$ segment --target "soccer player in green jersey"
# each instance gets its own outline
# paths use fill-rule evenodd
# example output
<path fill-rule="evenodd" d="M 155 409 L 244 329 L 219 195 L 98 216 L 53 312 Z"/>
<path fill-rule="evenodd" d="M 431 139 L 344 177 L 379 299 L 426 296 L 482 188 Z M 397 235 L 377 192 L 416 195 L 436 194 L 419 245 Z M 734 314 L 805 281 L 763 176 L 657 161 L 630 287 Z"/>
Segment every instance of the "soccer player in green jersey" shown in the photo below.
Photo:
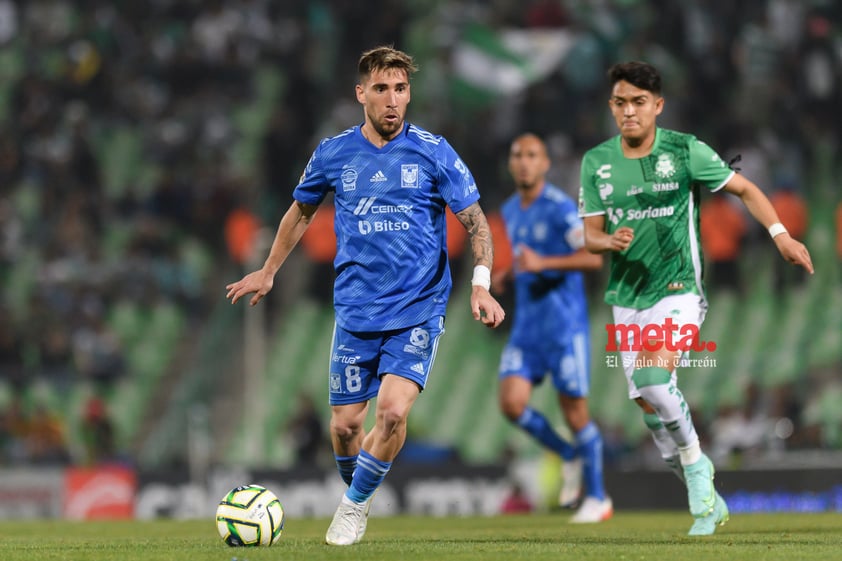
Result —
<path fill-rule="evenodd" d="M 610 275 L 604 300 L 613 307 L 615 333 L 629 387 L 629 396 L 643 409 L 645 421 L 663 458 L 686 484 L 690 511 L 694 519 L 689 535 L 710 535 L 729 518 L 728 507 L 713 486 L 714 466 L 701 449 L 688 406 L 677 386 L 676 368 L 689 346 L 698 342 L 698 330 L 708 309 L 702 282 L 702 252 L 699 237 L 699 202 L 701 190 L 715 191 L 722 189 L 740 198 L 751 215 L 767 228 L 783 259 L 814 272 L 808 249 L 788 234 L 766 196 L 753 182 L 731 169 L 714 150 L 691 135 L 659 128 L 655 121 L 664 108 L 659 72 L 652 66 L 638 61 L 613 65 L 608 73 L 611 90 L 609 105 L 620 133 L 585 153 L 581 170 L 580 215 L 584 216 L 586 248 L 596 253 L 610 252 Z"/>

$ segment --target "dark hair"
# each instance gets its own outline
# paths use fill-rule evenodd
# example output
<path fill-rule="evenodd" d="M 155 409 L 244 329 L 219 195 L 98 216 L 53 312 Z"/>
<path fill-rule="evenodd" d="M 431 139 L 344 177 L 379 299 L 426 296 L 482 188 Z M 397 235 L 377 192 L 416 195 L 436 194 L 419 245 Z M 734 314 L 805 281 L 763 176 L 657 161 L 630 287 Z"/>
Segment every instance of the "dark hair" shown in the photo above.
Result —
<path fill-rule="evenodd" d="M 405 71 L 408 79 L 417 69 L 412 57 L 405 53 L 390 46 L 380 46 L 365 52 L 361 55 L 358 65 L 358 73 L 361 82 L 367 79 L 374 71 L 390 69 L 397 69 Z"/>
<path fill-rule="evenodd" d="M 661 95 L 661 76 L 655 67 L 648 63 L 636 61 L 632 61 L 612 65 L 608 71 L 609 84 L 612 88 L 618 81 L 625 81 L 638 88 L 648 91 L 657 95 Z"/>

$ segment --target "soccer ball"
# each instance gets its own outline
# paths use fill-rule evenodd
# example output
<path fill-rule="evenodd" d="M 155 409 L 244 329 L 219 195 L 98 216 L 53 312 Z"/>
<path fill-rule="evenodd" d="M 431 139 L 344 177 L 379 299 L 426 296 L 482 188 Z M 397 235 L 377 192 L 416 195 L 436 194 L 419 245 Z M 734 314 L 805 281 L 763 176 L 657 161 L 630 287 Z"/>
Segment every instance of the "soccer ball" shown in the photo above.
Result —
<path fill-rule="evenodd" d="M 250 484 L 234 488 L 220 501 L 216 514 L 217 529 L 224 542 L 230 546 L 269 546 L 278 542 L 281 536 L 285 519 L 284 510 L 279 500 L 273 492 L 260 485 Z"/>

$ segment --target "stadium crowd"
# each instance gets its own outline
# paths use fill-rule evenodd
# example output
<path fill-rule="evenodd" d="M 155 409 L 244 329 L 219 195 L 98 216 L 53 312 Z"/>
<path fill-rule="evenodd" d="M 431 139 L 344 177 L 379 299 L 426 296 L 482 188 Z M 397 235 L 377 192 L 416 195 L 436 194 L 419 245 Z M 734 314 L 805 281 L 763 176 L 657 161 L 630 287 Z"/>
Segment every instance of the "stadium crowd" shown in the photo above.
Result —
<path fill-rule="evenodd" d="M 359 108 L 349 100 L 358 53 L 377 44 L 393 44 L 415 55 L 425 73 L 414 89 L 409 119 L 446 136 L 469 164 L 483 192 L 483 208 L 495 211 L 510 190 L 504 160 L 512 137 L 526 129 L 547 139 L 555 163 L 549 178 L 575 195 L 581 152 L 608 136 L 604 70 L 615 59 L 645 59 L 660 67 L 670 88 L 663 126 L 692 131 L 729 157 L 740 154 L 743 173 L 800 201 L 811 201 L 810 178 L 815 166 L 840 159 L 842 118 L 842 5 L 831 0 L 741 0 L 730 2 L 643 0 L 568 1 L 374 0 L 364 10 L 352 0 L 273 2 L 266 0 L 154 0 L 116 3 L 103 0 L 0 0 L 0 384 L 0 406 L 5 412 L 0 429 L 0 464 L 83 461 L 88 457 L 70 433 L 80 427 L 84 408 L 66 408 L 61 396 L 80 383 L 106 402 L 121 379 L 131 375 L 131 341 L 119 327 L 120 310 L 148 311 L 163 303 L 174 306 L 187 322 L 201 322 L 222 296 L 220 277 L 249 252 L 234 252 L 222 225 L 245 212 L 245 231 L 276 222 L 316 141 L 359 122 Z M 552 29 L 568 31 L 574 40 L 562 64 L 546 78 L 513 95 L 482 100 L 452 94 L 452 55 L 469 23 L 491 29 Z M 732 228 L 741 243 L 717 247 L 716 272 L 764 233 L 736 211 Z M 713 286 L 718 290 L 745 290 L 745 280 L 726 264 Z M 731 432 L 739 419 L 768 414 L 753 397 L 742 410 L 729 412 Z M 783 400 L 769 394 L 761 401 L 799 413 L 804 393 Z M 822 439 L 806 434 L 802 445 L 817 445 Z M 795 214 L 807 229 L 810 217 Z M 781 283 L 800 281 L 781 274 Z"/>

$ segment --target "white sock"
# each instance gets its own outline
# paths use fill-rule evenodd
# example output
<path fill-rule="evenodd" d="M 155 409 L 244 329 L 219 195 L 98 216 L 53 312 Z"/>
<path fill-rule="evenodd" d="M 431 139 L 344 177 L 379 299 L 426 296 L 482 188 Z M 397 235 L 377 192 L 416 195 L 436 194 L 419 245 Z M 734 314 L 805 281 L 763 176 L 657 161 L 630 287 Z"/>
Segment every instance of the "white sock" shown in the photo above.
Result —
<path fill-rule="evenodd" d="M 702 453 L 698 439 L 693 443 L 688 446 L 679 448 L 680 459 L 682 466 L 687 466 L 698 462 L 701 458 Z"/>
<path fill-rule="evenodd" d="M 678 453 L 681 458 L 681 465 L 688 466 L 697 462 L 702 459 L 702 448 L 699 444 L 698 440 L 692 444 L 678 449 Z"/>
<path fill-rule="evenodd" d="M 665 460 L 674 456 L 678 455 L 679 451 L 678 447 L 669 432 L 661 422 L 657 428 L 649 427 L 653 440 L 661 455 Z"/>
<path fill-rule="evenodd" d="M 656 411 L 662 423 L 679 449 L 686 448 L 698 443 L 698 436 L 695 430 L 689 408 L 675 383 L 651 385 L 639 388 L 640 394 Z"/>

